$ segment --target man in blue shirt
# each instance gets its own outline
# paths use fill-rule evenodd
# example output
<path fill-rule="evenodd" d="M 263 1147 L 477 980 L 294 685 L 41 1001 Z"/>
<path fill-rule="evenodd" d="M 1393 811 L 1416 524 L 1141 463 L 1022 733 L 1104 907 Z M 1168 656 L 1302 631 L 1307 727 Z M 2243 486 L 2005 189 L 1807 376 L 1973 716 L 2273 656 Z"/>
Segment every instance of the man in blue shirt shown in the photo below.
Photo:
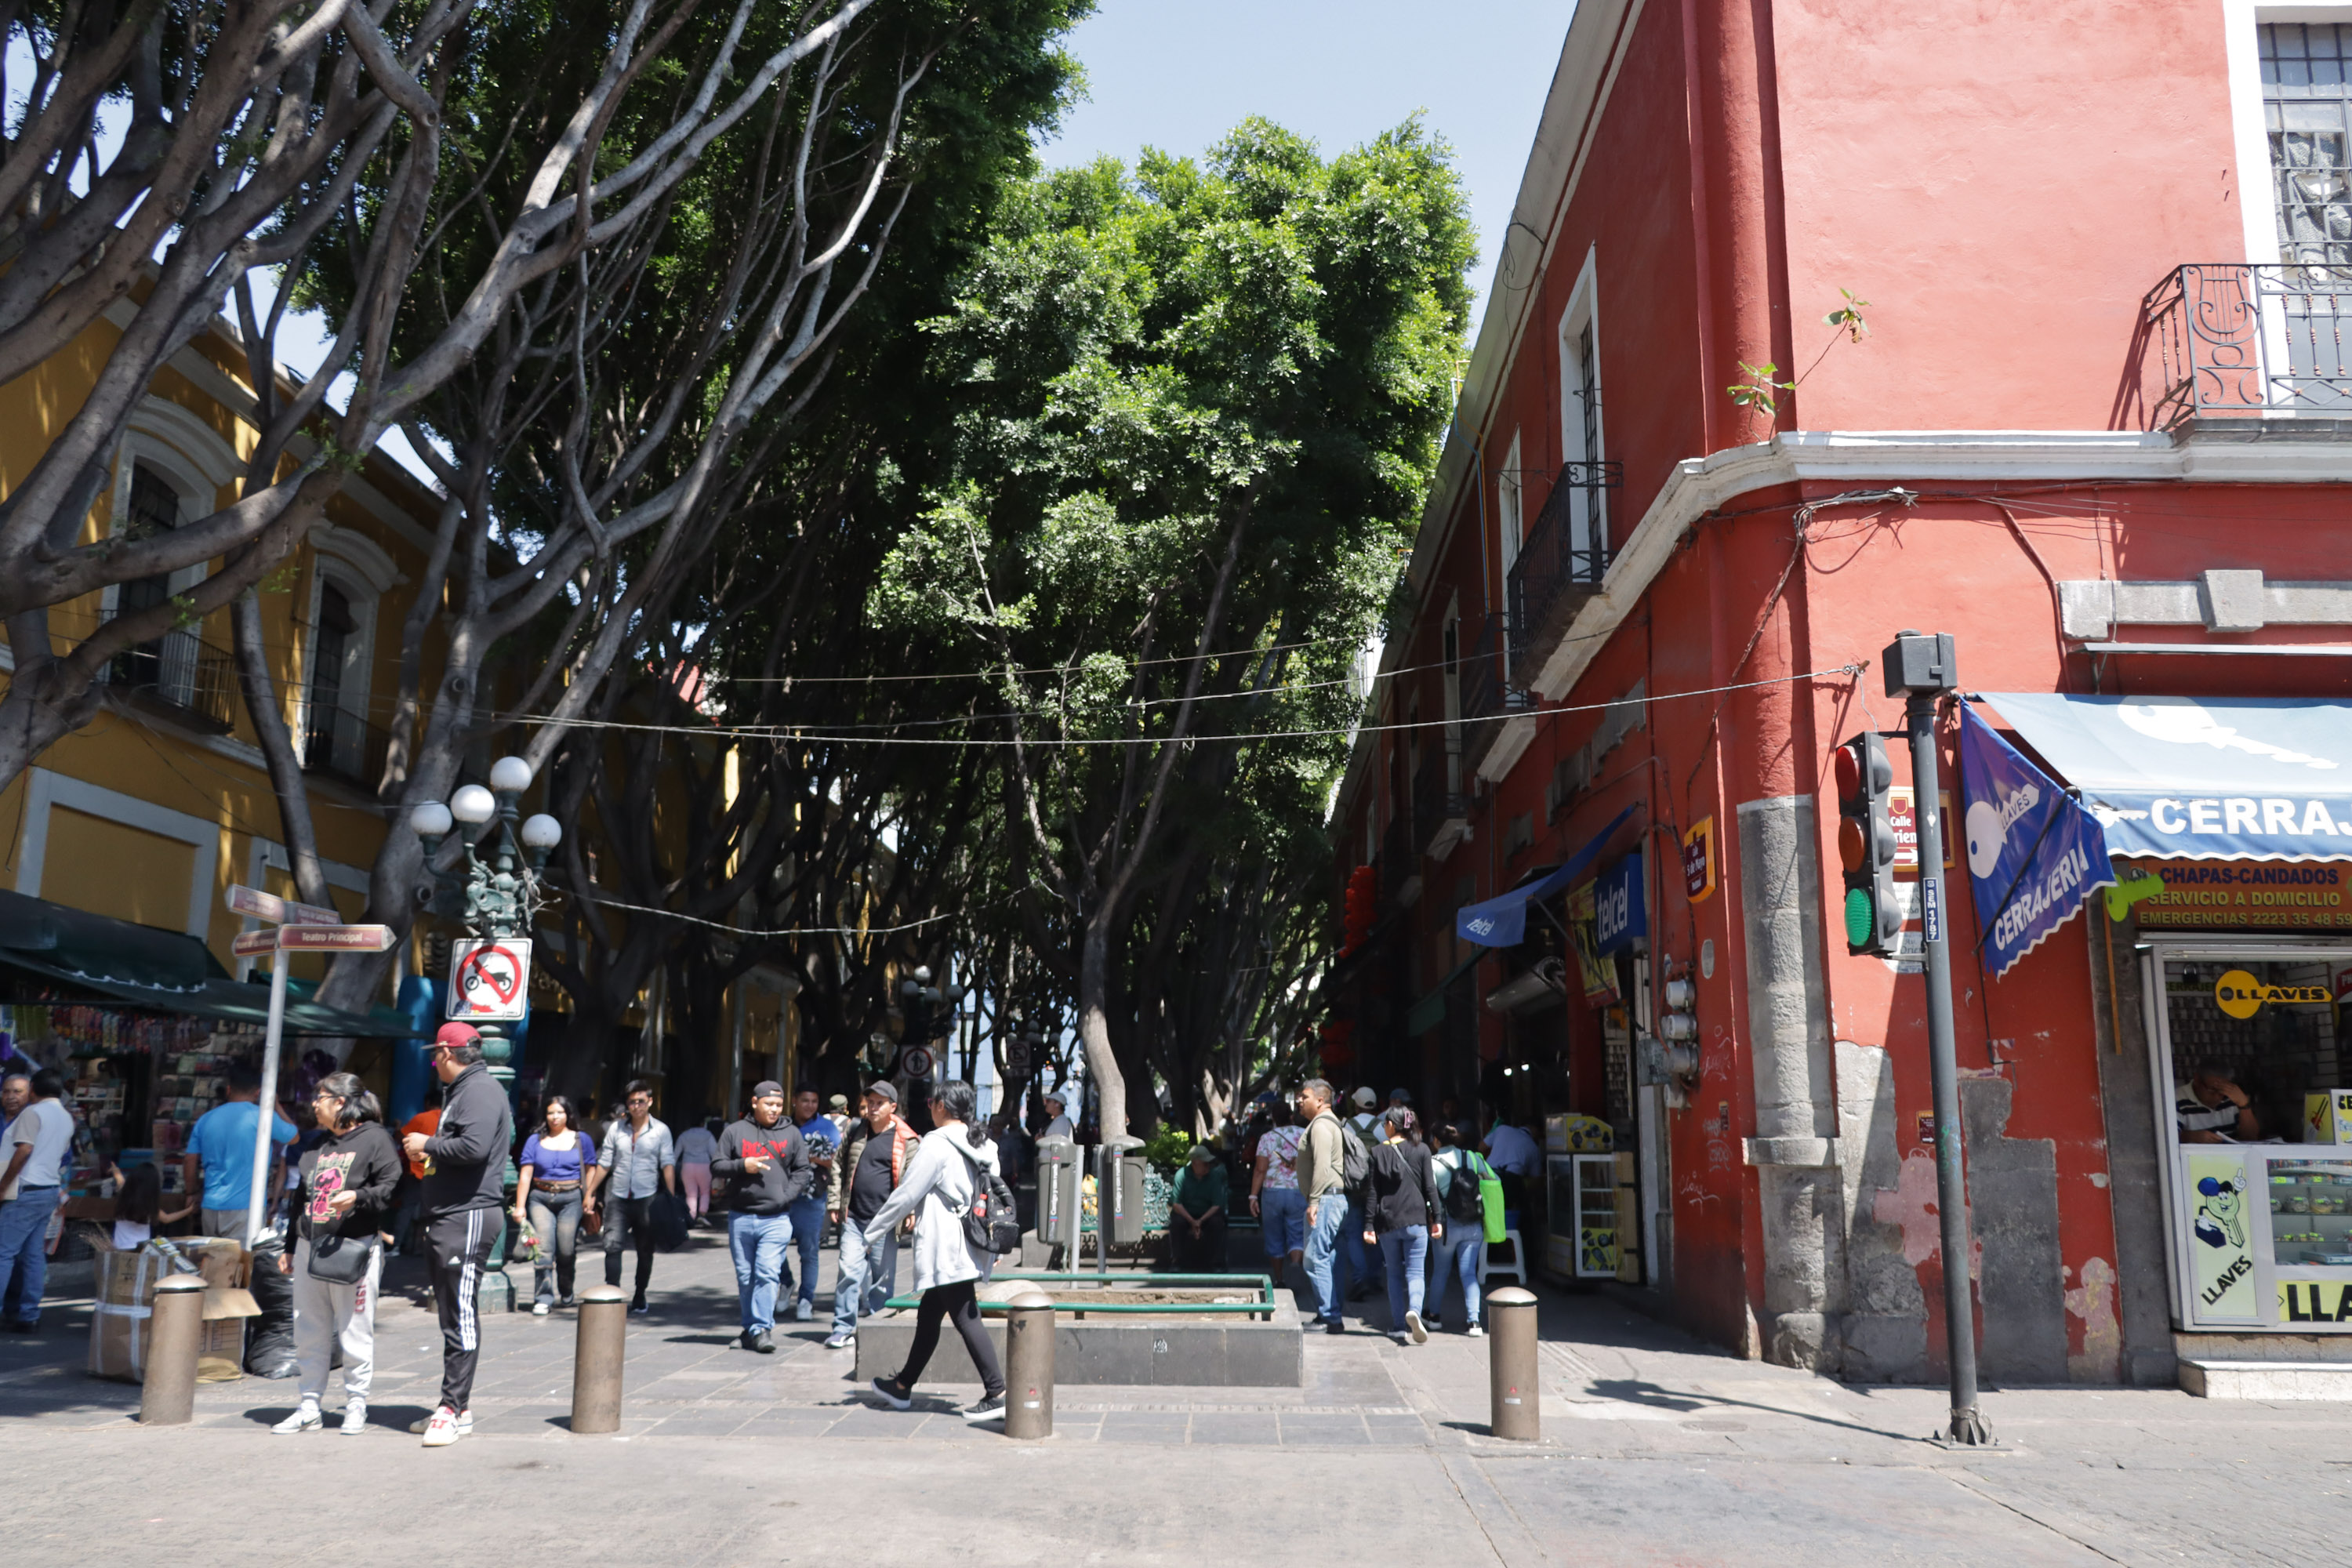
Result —
<path fill-rule="evenodd" d="M 200 1194 L 200 1224 L 204 1235 L 246 1240 L 246 1224 L 251 1196 L 260 1076 L 254 1067 L 233 1067 L 227 1077 L 227 1099 L 201 1116 L 192 1126 L 184 1163 L 185 1191 Z M 268 1196 L 280 1191 L 283 1157 L 280 1150 L 297 1138 L 297 1128 L 272 1112 L 272 1153 L 264 1190 L 266 1224 Z"/>
<path fill-rule="evenodd" d="M 789 1206 L 793 1245 L 800 1254 L 801 1268 L 793 1316 L 799 1321 L 814 1318 L 820 1248 L 826 1226 L 825 1195 L 833 1163 L 840 1149 L 840 1129 L 819 1110 L 820 1101 L 815 1089 L 803 1088 L 793 1097 L 793 1121 L 803 1137 L 814 1173 L 809 1190 Z M 782 1287 L 788 1293 L 795 1290 L 788 1266 Z"/>

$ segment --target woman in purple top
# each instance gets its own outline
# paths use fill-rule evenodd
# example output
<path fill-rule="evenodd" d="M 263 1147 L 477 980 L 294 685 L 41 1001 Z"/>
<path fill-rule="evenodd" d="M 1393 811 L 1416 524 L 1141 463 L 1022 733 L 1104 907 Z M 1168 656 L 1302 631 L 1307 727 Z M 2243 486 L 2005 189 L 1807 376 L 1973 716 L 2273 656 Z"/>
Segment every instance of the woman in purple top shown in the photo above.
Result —
<path fill-rule="evenodd" d="M 518 1161 L 520 1177 L 513 1219 L 532 1228 L 537 1243 L 533 1260 L 535 1316 L 547 1316 L 556 1305 L 574 1306 L 574 1278 L 584 1173 L 595 1159 L 594 1146 L 577 1128 L 572 1102 L 563 1095 L 551 1095 L 546 1100 L 541 1129 L 527 1137 Z"/>

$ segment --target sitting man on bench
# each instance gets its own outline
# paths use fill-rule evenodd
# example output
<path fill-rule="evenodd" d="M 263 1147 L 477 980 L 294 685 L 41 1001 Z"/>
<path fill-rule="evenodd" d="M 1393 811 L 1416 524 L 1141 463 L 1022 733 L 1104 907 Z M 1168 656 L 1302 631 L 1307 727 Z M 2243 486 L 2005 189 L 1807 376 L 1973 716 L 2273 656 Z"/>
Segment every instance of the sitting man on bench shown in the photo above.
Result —
<path fill-rule="evenodd" d="M 1228 1187 L 1227 1173 L 1216 1159 L 1216 1151 L 1205 1145 L 1194 1145 L 1187 1170 L 1180 1174 L 1171 1196 L 1168 1232 L 1171 1262 L 1177 1273 L 1222 1273 L 1225 1271 Z"/>

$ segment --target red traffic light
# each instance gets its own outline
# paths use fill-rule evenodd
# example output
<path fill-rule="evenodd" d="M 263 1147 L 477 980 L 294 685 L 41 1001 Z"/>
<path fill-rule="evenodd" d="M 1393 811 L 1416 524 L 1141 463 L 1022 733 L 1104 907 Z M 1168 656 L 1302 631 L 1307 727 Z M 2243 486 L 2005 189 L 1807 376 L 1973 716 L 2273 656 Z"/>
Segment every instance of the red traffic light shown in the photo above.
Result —
<path fill-rule="evenodd" d="M 1862 773 L 1855 744 L 1849 742 L 1837 747 L 1834 761 L 1834 777 L 1836 790 L 1842 801 L 1852 801 L 1862 790 Z M 1849 869 L 1858 865 L 1857 861 L 1849 861 Z"/>

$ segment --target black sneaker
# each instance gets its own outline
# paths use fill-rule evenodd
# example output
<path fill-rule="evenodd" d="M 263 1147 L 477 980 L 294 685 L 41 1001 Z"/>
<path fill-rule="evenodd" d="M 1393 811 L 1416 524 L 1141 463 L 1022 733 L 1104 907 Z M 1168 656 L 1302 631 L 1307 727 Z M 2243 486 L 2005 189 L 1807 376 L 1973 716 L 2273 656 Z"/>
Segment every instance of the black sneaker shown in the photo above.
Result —
<path fill-rule="evenodd" d="M 1006 1399 L 1002 1393 L 985 1395 L 979 1401 L 964 1409 L 961 1415 L 967 1422 L 976 1424 L 1003 1418 L 1006 1412 Z"/>
<path fill-rule="evenodd" d="M 752 1331 L 745 1330 L 739 1334 L 739 1346 L 750 1352 L 758 1349 L 756 1333 Z"/>
<path fill-rule="evenodd" d="M 1325 1323 L 1325 1331 L 1330 1335 L 1344 1335 L 1347 1331 L 1343 1321 L 1332 1321 Z"/>
<path fill-rule="evenodd" d="M 775 1348 L 772 1336 L 768 1332 L 762 1331 L 753 1335 L 750 1348 L 758 1353 L 766 1354 L 773 1354 Z"/>
<path fill-rule="evenodd" d="M 630 1315 L 641 1316 L 649 1314 L 650 1308 L 645 1297 L 638 1296 L 633 1299 L 628 1309 Z"/>
<path fill-rule="evenodd" d="M 895 1378 L 876 1377 L 869 1385 L 890 1407 L 904 1412 L 911 1408 L 911 1389 L 901 1384 Z"/>

